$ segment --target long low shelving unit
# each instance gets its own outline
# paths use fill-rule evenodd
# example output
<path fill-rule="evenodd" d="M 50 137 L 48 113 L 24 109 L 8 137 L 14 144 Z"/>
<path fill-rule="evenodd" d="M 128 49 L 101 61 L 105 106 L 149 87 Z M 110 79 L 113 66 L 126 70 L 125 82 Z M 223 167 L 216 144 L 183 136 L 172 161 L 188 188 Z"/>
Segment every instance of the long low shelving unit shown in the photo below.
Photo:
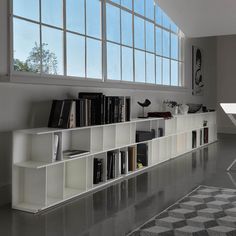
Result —
<path fill-rule="evenodd" d="M 128 122 L 68 129 L 61 129 L 43 128 L 14 131 L 13 136 L 12 198 L 12 208 L 20 210 L 35 213 L 53 206 L 85 193 L 98 189 L 115 181 L 143 171 L 151 167 L 213 142 L 217 141 L 216 124 L 216 112 L 176 115 L 171 119 L 165 120 L 161 118 L 137 119 Z M 109 151 L 121 152 L 120 151 L 128 152 L 129 147 L 136 147 L 141 144 L 146 144 L 148 148 L 147 165 L 140 168 L 136 166 L 133 171 L 127 171 L 122 174 L 118 174 L 112 179 L 108 178 L 107 168 Z M 102 181 L 95 185 L 93 179 L 94 169 L 94 158 L 101 160 L 103 164 L 102 171 Z M 136 142 L 136 131 L 150 131 L 154 129 L 156 135 L 153 139 L 141 142 Z M 71 158 L 63 158 L 63 151 L 71 149 L 89 150 L 88 154 L 79 157 Z M 61 160 L 53 161 L 54 149 L 54 139 L 56 134 L 59 138 L 58 154 Z M 160 129 L 164 132 L 162 137 L 157 137 Z"/>

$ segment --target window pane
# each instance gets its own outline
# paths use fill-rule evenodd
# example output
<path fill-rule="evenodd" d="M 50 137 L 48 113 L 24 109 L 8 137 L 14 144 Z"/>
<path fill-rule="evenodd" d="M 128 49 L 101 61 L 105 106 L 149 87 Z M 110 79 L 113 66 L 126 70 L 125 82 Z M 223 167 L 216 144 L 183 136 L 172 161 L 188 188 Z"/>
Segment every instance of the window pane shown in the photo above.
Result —
<path fill-rule="evenodd" d="M 163 27 L 169 29 L 170 29 L 170 18 L 163 12 L 162 17 L 163 17 L 163 21 L 162 24 L 163 22 Z"/>
<path fill-rule="evenodd" d="M 163 85 L 170 85 L 170 60 L 165 58 L 163 58 Z"/>
<path fill-rule="evenodd" d="M 133 81 L 133 49 L 125 47 L 122 47 L 122 80 L 125 81 Z"/>
<path fill-rule="evenodd" d="M 121 73 L 120 50 L 120 46 L 116 44 L 108 43 L 107 44 L 107 78 L 110 80 L 121 80 Z"/>
<path fill-rule="evenodd" d="M 156 27 L 156 54 L 161 55 L 162 55 L 162 29 L 158 27 Z"/>
<path fill-rule="evenodd" d="M 157 24 L 162 25 L 162 10 L 156 3 L 155 10 L 155 20 Z"/>
<path fill-rule="evenodd" d="M 162 58 L 157 56 L 156 59 L 156 84 L 160 84 L 161 86 L 162 82 Z"/>
<path fill-rule="evenodd" d="M 67 33 L 67 75 L 72 76 L 85 77 L 85 39 L 83 36 L 75 35 L 76 34 Z"/>
<path fill-rule="evenodd" d="M 129 45 L 127 46 L 132 46 L 133 42 L 132 29 L 132 14 L 131 14 L 127 12 L 122 10 L 121 13 L 121 17 L 122 23 L 121 21 L 122 26 L 121 31 L 122 29 L 122 44 Z"/>
<path fill-rule="evenodd" d="M 13 0 L 13 14 L 19 16 L 33 20 L 38 21 L 39 21 L 39 0 Z"/>
<path fill-rule="evenodd" d="M 82 34 L 85 34 L 85 4 L 84 0 L 67 0 L 66 3 L 66 9 L 67 17 L 66 21 L 67 25 L 67 29 L 73 31 L 78 32 Z"/>
<path fill-rule="evenodd" d="M 144 5 L 145 1 L 143 0 L 134 0 L 134 11 L 139 14 L 144 15 Z"/>
<path fill-rule="evenodd" d="M 174 86 L 178 86 L 178 63 L 177 61 L 173 61 L 172 59 L 171 64 L 171 85 Z"/>
<path fill-rule="evenodd" d="M 168 57 L 170 56 L 170 33 L 167 31 L 163 30 L 163 56 Z"/>
<path fill-rule="evenodd" d="M 120 9 L 109 4 L 107 4 L 106 7 L 106 19 L 107 29 L 106 27 L 107 35 L 107 40 L 110 40 L 115 42 L 120 43 Z"/>
<path fill-rule="evenodd" d="M 87 38 L 87 77 L 90 78 L 96 78 L 101 79 L 102 77 L 102 63 L 101 46 L 101 42 L 97 40 L 92 40 L 94 39 Z"/>
<path fill-rule="evenodd" d="M 101 1 L 99 0 L 86 0 L 86 25 L 87 33 L 90 37 L 91 36 L 98 38 L 101 38 Z"/>
<path fill-rule="evenodd" d="M 154 46 L 154 24 L 146 21 L 146 50 L 152 52 L 154 52 L 155 51 Z"/>
<path fill-rule="evenodd" d="M 42 30 L 42 65 L 43 73 L 50 74 L 59 75 L 63 75 L 63 33 L 61 30 L 57 30 L 49 27 L 44 27 L 43 25 Z"/>
<path fill-rule="evenodd" d="M 146 13 L 145 12 L 146 17 L 152 20 L 154 20 L 154 0 L 145 0 L 146 5 L 145 7 L 145 11 Z"/>
<path fill-rule="evenodd" d="M 127 8 L 131 10 L 132 10 L 132 0 L 121 0 L 121 4 L 122 6 Z"/>
<path fill-rule="evenodd" d="M 135 16 L 134 19 L 134 39 L 135 47 L 141 49 L 143 49 L 144 51 L 145 47 L 144 30 L 144 20 L 140 18 Z"/>
<path fill-rule="evenodd" d="M 146 82 L 149 83 L 155 84 L 155 58 L 154 54 L 146 53 Z"/>
<path fill-rule="evenodd" d="M 40 42 L 39 29 L 39 25 L 35 24 L 22 20 L 21 20 L 14 18 L 14 36 L 13 40 L 14 46 L 13 44 L 14 58 L 14 70 L 21 71 L 40 72 Z M 31 54 L 35 52 L 35 55 Z"/>
<path fill-rule="evenodd" d="M 174 34 L 171 34 L 171 58 L 178 60 L 178 36 Z"/>
<path fill-rule="evenodd" d="M 135 82 L 145 82 L 145 53 L 143 51 L 135 50 Z"/>
<path fill-rule="evenodd" d="M 47 24 L 63 28 L 63 0 L 41 0 L 42 16 L 42 22 Z"/>
<path fill-rule="evenodd" d="M 171 30 L 176 33 L 178 34 L 178 30 L 179 32 L 178 27 L 172 20 L 171 23 Z"/>

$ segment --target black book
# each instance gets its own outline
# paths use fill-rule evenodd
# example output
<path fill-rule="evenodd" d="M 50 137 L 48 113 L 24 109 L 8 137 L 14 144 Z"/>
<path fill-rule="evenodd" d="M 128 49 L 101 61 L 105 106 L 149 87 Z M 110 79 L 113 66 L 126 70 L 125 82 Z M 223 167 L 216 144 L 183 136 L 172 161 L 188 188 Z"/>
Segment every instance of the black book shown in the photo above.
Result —
<path fill-rule="evenodd" d="M 131 101 L 130 97 L 126 97 L 125 100 L 125 121 L 130 121 L 130 117 L 131 107 Z"/>
<path fill-rule="evenodd" d="M 148 166 L 148 145 L 146 144 L 138 144 L 137 147 L 137 161 L 138 167 L 141 163 L 142 166 Z"/>
<path fill-rule="evenodd" d="M 91 125 L 99 125 L 104 124 L 104 95 L 101 93 L 89 93 L 81 92 L 83 93 L 79 93 L 79 98 L 81 98 L 91 100 Z"/>
<path fill-rule="evenodd" d="M 112 169 L 113 163 L 112 165 L 113 157 L 112 159 L 113 155 L 113 152 L 108 152 L 107 155 L 107 178 L 108 180 L 112 178 Z"/>
<path fill-rule="evenodd" d="M 121 174 L 125 174 L 126 164 L 126 152 L 124 151 L 120 151 L 121 155 Z"/>
<path fill-rule="evenodd" d="M 119 97 L 115 97 L 113 98 L 114 102 L 114 123 L 116 123 L 120 122 L 119 112 L 120 106 L 119 108 L 120 104 L 120 98 Z"/>
<path fill-rule="evenodd" d="M 62 112 L 63 104 L 63 100 L 53 100 L 52 103 L 49 119 L 48 123 L 48 127 L 54 128 L 58 128 L 59 123 Z"/>
<path fill-rule="evenodd" d="M 101 160 L 100 160 L 96 158 L 94 158 L 94 173 L 93 180 L 93 184 L 99 184 L 97 183 L 101 182 L 102 176 L 101 178 L 102 174 L 102 164 Z"/>
<path fill-rule="evenodd" d="M 196 148 L 197 146 L 197 142 L 196 144 L 197 140 L 197 132 L 196 131 L 192 131 L 192 148 Z"/>
<path fill-rule="evenodd" d="M 52 107 L 49 119 L 48 126 L 48 127 L 57 128 L 69 128 L 71 107 L 73 100 L 54 100 L 52 104 Z"/>
<path fill-rule="evenodd" d="M 204 144 L 207 144 L 209 142 L 208 138 L 209 134 L 208 136 L 209 130 L 208 128 L 204 128 Z"/>
<path fill-rule="evenodd" d="M 110 112 L 111 104 L 111 97 L 107 97 L 109 96 L 105 97 L 105 123 L 108 124 L 112 123 L 110 119 L 112 118 L 110 118 L 111 116 L 110 114 L 111 110 Z"/>

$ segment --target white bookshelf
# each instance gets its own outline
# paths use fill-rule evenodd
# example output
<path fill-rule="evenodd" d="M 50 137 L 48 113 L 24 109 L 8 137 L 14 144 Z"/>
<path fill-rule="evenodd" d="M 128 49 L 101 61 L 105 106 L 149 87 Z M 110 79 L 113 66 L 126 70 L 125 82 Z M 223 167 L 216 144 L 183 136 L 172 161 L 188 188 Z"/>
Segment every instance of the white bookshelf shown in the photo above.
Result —
<path fill-rule="evenodd" d="M 124 179 L 131 175 L 140 173 L 153 166 L 169 160 L 200 147 L 211 143 L 217 141 L 216 116 L 215 112 L 173 116 L 173 119 L 165 120 L 161 118 L 137 119 L 128 122 L 68 129 L 61 129 L 43 128 L 13 131 L 13 155 L 12 178 L 12 208 L 20 210 L 35 213 L 61 203 L 70 199 L 100 188 L 117 181 L 117 180 Z M 137 146 L 136 140 L 136 131 L 150 131 L 154 129 L 157 136 L 160 127 L 164 131 L 162 137 L 156 137 L 151 140 L 142 142 L 148 144 L 148 166 L 136 170 L 131 172 L 127 171 L 122 175 L 118 175 L 113 179 L 107 180 L 107 151 L 127 151 L 129 146 Z M 99 184 L 93 184 L 93 168 L 94 158 L 102 159 L 103 163 L 102 180 Z M 63 159 L 63 151 L 69 149 L 77 149 L 88 150 L 89 154 L 71 159 Z M 59 145 L 58 154 L 61 160 L 53 161 L 54 147 L 54 138 L 55 134 L 59 136 Z M 201 140 L 201 133 L 205 132 L 203 128 L 208 128 L 208 143 L 204 143 L 203 136 Z M 197 132 L 196 147 L 192 148 L 192 130 Z M 202 124 L 206 121 L 205 127 Z"/>

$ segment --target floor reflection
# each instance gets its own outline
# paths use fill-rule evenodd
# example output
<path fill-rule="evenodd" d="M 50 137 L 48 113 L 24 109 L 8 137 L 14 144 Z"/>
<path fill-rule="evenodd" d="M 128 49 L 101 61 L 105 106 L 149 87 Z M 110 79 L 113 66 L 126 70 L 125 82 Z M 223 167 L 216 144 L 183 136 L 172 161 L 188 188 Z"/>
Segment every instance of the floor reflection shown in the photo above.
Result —
<path fill-rule="evenodd" d="M 10 210 L 8 206 L 0 209 L 0 235 L 9 236 L 76 236 L 80 235 L 89 236 L 110 235 L 118 236 L 125 235 L 142 224 L 155 215 L 169 206 L 201 184 L 205 185 L 227 187 L 235 188 L 234 184 L 230 179 L 222 166 L 226 166 L 234 157 L 233 153 L 236 153 L 236 148 L 233 141 L 229 147 L 228 138 L 222 137 L 219 143 L 214 144 L 165 163 L 151 169 L 147 172 L 135 177 L 128 179 L 95 193 L 81 199 L 78 199 L 66 204 L 38 215 L 34 215 Z M 229 157 L 221 156 L 225 151 Z M 230 140 L 235 138 L 233 135 Z M 226 148 L 232 150 L 223 150 Z"/>

